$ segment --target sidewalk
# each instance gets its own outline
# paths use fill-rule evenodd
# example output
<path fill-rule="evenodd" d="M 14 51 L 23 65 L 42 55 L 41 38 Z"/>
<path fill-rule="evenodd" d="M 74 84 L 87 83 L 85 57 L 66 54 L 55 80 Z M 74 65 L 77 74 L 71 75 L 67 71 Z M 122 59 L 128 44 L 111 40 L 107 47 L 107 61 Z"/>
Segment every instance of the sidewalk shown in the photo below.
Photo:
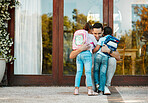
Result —
<path fill-rule="evenodd" d="M 148 86 L 144 87 L 122 87 L 112 86 L 114 87 L 110 87 L 110 89 L 112 93 L 112 95 L 107 95 L 91 96 L 87 96 L 87 91 L 86 87 L 80 87 L 80 95 L 75 96 L 73 93 L 74 87 L 0 87 L 0 103 L 148 103 Z"/>

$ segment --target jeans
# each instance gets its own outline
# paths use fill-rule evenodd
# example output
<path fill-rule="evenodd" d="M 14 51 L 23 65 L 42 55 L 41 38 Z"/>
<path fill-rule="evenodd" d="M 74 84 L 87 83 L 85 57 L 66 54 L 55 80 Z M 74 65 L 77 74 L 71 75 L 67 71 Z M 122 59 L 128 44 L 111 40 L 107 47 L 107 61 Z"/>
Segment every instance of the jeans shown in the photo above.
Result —
<path fill-rule="evenodd" d="M 108 61 L 108 65 L 107 74 L 106 82 L 106 86 L 110 86 L 111 85 L 111 81 L 114 75 L 116 68 L 116 59 L 114 57 L 110 57 Z"/>
<path fill-rule="evenodd" d="M 94 77 L 94 58 L 95 54 L 96 53 L 92 54 L 92 68 L 91 72 L 92 78 L 92 87 L 95 92 L 96 87 L 95 89 Z"/>
<path fill-rule="evenodd" d="M 88 51 L 83 51 L 77 55 L 76 60 L 77 67 L 77 71 L 75 79 L 75 87 L 80 87 L 81 75 L 82 77 L 83 69 L 83 64 L 85 67 L 85 73 L 86 77 L 87 87 L 93 86 L 92 85 L 91 73 L 92 63 L 92 53 L 91 55 L 90 51 L 86 50 Z"/>
<path fill-rule="evenodd" d="M 98 53 L 95 55 L 94 64 L 94 80 L 95 84 L 99 84 L 99 86 L 98 90 L 103 91 L 104 91 L 104 89 L 106 81 L 106 75 L 108 64 L 108 56 L 104 56 Z"/>

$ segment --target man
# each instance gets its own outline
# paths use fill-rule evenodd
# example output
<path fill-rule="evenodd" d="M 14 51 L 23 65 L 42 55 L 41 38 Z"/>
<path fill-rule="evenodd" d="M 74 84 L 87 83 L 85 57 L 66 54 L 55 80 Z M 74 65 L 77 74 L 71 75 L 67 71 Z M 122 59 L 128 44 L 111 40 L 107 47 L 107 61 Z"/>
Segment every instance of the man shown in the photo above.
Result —
<path fill-rule="evenodd" d="M 111 52 L 111 51 L 106 45 L 102 47 L 101 50 L 102 52 L 106 52 L 112 56 L 112 57 L 109 58 L 108 63 L 107 76 L 106 81 L 106 85 L 104 89 L 104 94 L 106 95 L 110 95 L 111 93 L 109 89 L 107 88 L 111 85 L 111 81 L 116 69 L 116 60 L 120 60 L 120 56 L 118 52 L 119 51 L 115 51 Z M 103 27 L 101 23 L 95 23 L 93 26 L 93 30 L 92 32 L 95 37 L 97 41 L 102 37 L 103 33 Z M 84 45 L 80 47 L 80 48 L 76 50 L 71 52 L 70 57 L 71 59 L 76 57 L 78 54 L 84 50 L 87 50 L 89 48 L 89 44 L 84 44 Z M 93 77 L 93 72 L 92 75 L 92 80 L 94 80 Z M 95 86 L 94 85 L 93 87 L 94 91 L 95 90 Z M 94 84 L 94 83 L 93 81 L 93 86 Z"/>

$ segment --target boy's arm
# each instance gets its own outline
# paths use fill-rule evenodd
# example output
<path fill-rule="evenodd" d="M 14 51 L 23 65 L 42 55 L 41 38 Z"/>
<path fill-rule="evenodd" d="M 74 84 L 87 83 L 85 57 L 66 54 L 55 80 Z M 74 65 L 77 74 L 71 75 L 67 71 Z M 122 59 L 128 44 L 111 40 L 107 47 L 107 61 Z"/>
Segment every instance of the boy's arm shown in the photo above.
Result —
<path fill-rule="evenodd" d="M 93 49 L 93 53 L 97 52 L 100 48 L 100 45 L 98 45 Z"/>
<path fill-rule="evenodd" d="M 101 50 L 102 52 L 106 52 L 116 59 L 118 62 L 120 60 L 120 56 L 118 51 L 112 51 L 114 52 L 110 53 L 111 50 L 107 47 L 108 46 L 104 44 L 104 46 L 102 46 Z"/>
<path fill-rule="evenodd" d="M 96 41 L 96 46 L 93 50 L 93 53 L 97 52 L 99 50 L 101 46 L 101 37 L 97 43 Z"/>
<path fill-rule="evenodd" d="M 78 49 L 74 51 L 71 52 L 69 58 L 71 59 L 75 58 L 78 54 L 85 50 L 87 50 L 91 47 L 90 46 L 89 44 L 85 44 L 83 45 Z"/>

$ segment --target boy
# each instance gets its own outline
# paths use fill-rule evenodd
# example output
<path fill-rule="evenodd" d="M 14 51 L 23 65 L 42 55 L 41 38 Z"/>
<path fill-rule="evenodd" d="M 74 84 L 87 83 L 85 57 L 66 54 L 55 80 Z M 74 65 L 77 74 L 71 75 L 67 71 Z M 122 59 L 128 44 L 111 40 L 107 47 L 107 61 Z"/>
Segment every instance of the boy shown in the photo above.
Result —
<path fill-rule="evenodd" d="M 109 55 L 105 54 L 106 53 L 101 52 L 101 48 L 104 44 L 105 40 L 111 35 L 112 35 L 112 29 L 109 27 L 105 27 L 104 30 L 104 37 L 100 38 L 98 43 L 97 44 L 97 45 L 93 51 L 93 52 L 97 52 L 95 56 L 94 63 L 94 81 L 97 88 L 98 92 L 102 93 L 104 90 L 105 85 L 106 81 L 106 74 L 108 65 L 108 61 Z M 107 54 L 113 53 L 112 52 L 112 50 L 109 51 L 111 52 Z M 100 74 L 99 72 L 100 70 Z"/>

